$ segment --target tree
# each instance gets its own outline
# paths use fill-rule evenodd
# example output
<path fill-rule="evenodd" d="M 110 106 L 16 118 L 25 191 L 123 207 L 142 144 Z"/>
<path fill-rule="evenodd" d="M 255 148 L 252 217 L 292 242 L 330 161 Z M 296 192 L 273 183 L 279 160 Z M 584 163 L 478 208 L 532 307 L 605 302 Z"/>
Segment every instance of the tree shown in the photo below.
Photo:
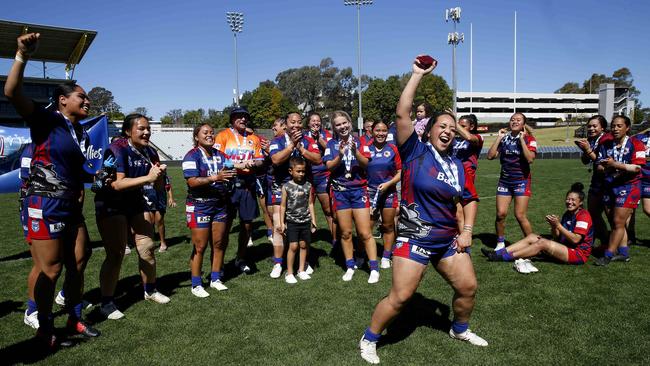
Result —
<path fill-rule="evenodd" d="M 311 110 L 319 108 L 319 98 L 323 90 L 323 83 L 320 68 L 315 66 L 304 66 L 297 69 L 291 69 L 280 72 L 277 76 L 275 80 L 279 89 L 285 95 L 294 103 L 303 114 Z"/>
<path fill-rule="evenodd" d="M 161 123 L 167 125 L 167 124 L 172 125 L 179 125 L 184 123 L 183 118 L 183 113 L 181 109 L 173 109 L 166 113 L 166 115 L 161 118 Z"/>
<path fill-rule="evenodd" d="M 91 101 L 91 105 L 89 115 L 94 116 L 102 114 L 106 114 L 111 121 L 120 115 L 123 117 L 121 113 L 121 108 L 114 100 L 112 92 L 102 87 L 93 87 L 88 94 L 88 96 Z"/>
<path fill-rule="evenodd" d="M 248 109 L 251 114 L 252 123 L 254 127 L 269 128 L 271 127 L 276 118 L 286 115 L 290 112 L 299 110 L 293 102 L 283 95 L 282 91 L 269 81 L 261 83 L 250 95 L 250 101 L 247 103 Z"/>
<path fill-rule="evenodd" d="M 583 93 L 583 89 L 580 87 L 578 83 L 574 82 L 566 82 L 561 88 L 556 90 L 554 93 L 565 94 L 579 94 Z"/>
<path fill-rule="evenodd" d="M 148 116 L 148 112 L 146 107 L 137 107 L 130 113 L 133 113 L 140 114 L 144 116 Z"/>
<path fill-rule="evenodd" d="M 401 92 L 400 76 L 394 75 L 384 80 L 380 78 L 371 79 L 363 95 L 363 113 L 365 118 L 376 120 L 383 120 L 388 123 L 394 120 L 396 108 Z"/>
<path fill-rule="evenodd" d="M 419 104 L 426 102 L 432 107 L 433 111 L 440 112 L 453 108 L 453 92 L 449 87 L 446 81 L 440 76 L 432 74 L 429 74 L 424 76 L 418 87 L 414 100 L 414 107 Z M 401 82 L 402 88 L 406 85 L 411 75 L 411 72 L 402 76 Z"/>
<path fill-rule="evenodd" d="M 203 123 L 207 121 L 207 116 L 204 109 L 200 108 L 199 109 L 193 110 L 187 110 L 183 115 L 183 120 L 185 124 L 192 125 L 197 125 Z"/>

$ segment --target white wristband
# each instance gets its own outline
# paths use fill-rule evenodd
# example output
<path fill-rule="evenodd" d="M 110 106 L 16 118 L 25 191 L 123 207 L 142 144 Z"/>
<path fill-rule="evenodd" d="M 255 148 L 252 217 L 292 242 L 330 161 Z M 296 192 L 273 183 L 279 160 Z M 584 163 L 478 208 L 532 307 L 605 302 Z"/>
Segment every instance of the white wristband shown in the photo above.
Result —
<path fill-rule="evenodd" d="M 16 61 L 20 62 L 24 64 L 26 63 L 25 59 L 21 56 L 22 55 L 16 54 L 15 58 L 15 62 Z"/>

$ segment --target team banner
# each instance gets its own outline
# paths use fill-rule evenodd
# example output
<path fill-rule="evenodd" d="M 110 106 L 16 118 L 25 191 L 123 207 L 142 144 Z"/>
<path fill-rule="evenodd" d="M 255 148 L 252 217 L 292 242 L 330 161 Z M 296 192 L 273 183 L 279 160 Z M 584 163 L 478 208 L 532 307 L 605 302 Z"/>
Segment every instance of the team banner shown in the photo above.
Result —
<path fill-rule="evenodd" d="M 20 185 L 20 181 L 18 173 L 20 166 L 20 157 L 24 149 L 31 141 L 29 128 L 19 128 L 0 126 L 0 193 L 18 192 Z M 89 137 L 89 142 L 85 153 L 87 160 L 85 168 L 88 172 L 92 174 L 101 167 L 103 154 L 108 145 L 108 122 L 107 117 L 102 115 L 84 120 L 81 123 L 87 130 Z"/>

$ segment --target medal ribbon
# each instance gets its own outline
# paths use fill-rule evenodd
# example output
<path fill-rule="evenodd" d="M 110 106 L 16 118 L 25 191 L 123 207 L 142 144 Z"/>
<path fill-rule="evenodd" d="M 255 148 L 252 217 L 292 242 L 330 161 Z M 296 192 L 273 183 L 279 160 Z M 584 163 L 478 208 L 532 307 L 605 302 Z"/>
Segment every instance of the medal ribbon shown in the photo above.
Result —
<path fill-rule="evenodd" d="M 443 158 L 433 146 L 430 142 L 427 142 L 427 146 L 429 147 L 433 154 L 436 160 L 442 167 L 444 173 L 447 177 L 449 181 L 451 186 L 459 193 L 461 193 L 461 188 L 459 183 L 458 172 L 458 168 L 448 156 L 447 159 Z"/>

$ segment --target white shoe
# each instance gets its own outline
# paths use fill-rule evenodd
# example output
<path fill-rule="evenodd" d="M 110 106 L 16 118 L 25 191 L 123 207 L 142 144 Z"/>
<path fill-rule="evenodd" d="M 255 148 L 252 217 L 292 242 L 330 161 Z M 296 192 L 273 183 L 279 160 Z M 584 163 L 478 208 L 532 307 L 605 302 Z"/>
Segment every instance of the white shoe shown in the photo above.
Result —
<path fill-rule="evenodd" d="M 268 236 L 267 238 L 270 243 L 273 243 L 273 236 Z"/>
<path fill-rule="evenodd" d="M 247 246 L 248 247 L 252 247 L 254 244 L 251 237 L 250 239 L 249 237 L 249 240 Z"/>
<path fill-rule="evenodd" d="M 287 274 L 285 277 L 285 282 L 289 284 L 296 284 L 298 282 L 294 275 L 292 274 Z"/>
<path fill-rule="evenodd" d="M 307 266 L 304 272 L 308 275 L 312 275 L 314 272 L 314 270 L 308 263 Z"/>
<path fill-rule="evenodd" d="M 65 306 L 65 298 L 63 295 L 62 291 L 59 291 L 55 299 L 55 303 L 61 306 Z"/>
<path fill-rule="evenodd" d="M 24 314 L 24 323 L 34 329 L 38 329 L 39 327 L 38 315 L 38 311 L 35 311 L 28 315 L 26 310 Z"/>
<path fill-rule="evenodd" d="M 381 259 L 380 268 L 385 269 L 387 269 L 391 267 L 391 260 L 387 258 L 383 258 Z"/>
<path fill-rule="evenodd" d="M 373 284 L 378 282 L 380 277 L 379 271 L 375 270 L 371 270 L 369 278 L 367 282 L 370 284 Z"/>
<path fill-rule="evenodd" d="M 204 286 L 196 286 L 191 289 L 191 293 L 195 296 L 201 298 L 205 298 L 211 295 L 202 287 Z"/>
<path fill-rule="evenodd" d="M 113 304 L 109 304 L 104 306 L 100 306 L 100 310 L 101 314 L 105 316 L 107 319 L 112 320 L 118 320 L 124 317 L 124 314 Z"/>
<path fill-rule="evenodd" d="M 125 254 L 127 255 L 131 253 L 131 248 L 127 245 L 125 248 Z"/>
<path fill-rule="evenodd" d="M 348 268 L 342 278 L 342 280 L 347 282 L 352 280 L 352 278 L 355 272 L 355 269 L 351 268 Z"/>
<path fill-rule="evenodd" d="M 251 272 L 251 268 L 247 265 L 246 261 L 241 259 L 236 259 L 235 262 L 235 266 L 242 272 L 246 274 L 248 274 Z"/>
<path fill-rule="evenodd" d="M 169 297 L 166 296 L 162 294 L 156 290 L 151 294 L 144 293 L 144 299 L 147 300 L 155 302 L 161 304 L 165 304 L 169 302 L 170 301 Z M 192 293 L 194 293 L 194 289 L 193 288 Z"/>
<path fill-rule="evenodd" d="M 527 259 L 525 261 L 524 259 L 524 264 L 527 268 L 530 274 L 531 273 L 536 273 L 540 271 L 533 265 L 531 260 Z"/>
<path fill-rule="evenodd" d="M 502 243 L 497 243 L 497 244 L 494 250 L 496 251 L 501 249 L 505 248 L 505 243 L 501 242 Z"/>
<path fill-rule="evenodd" d="M 530 270 L 526 264 L 526 261 L 523 259 L 516 259 L 514 262 L 513 267 L 516 271 L 523 274 L 527 274 L 531 273 Z"/>
<path fill-rule="evenodd" d="M 379 364 L 380 360 L 378 356 L 376 351 L 376 347 L 377 343 L 375 342 L 371 342 L 366 340 L 362 337 L 359 343 L 359 348 L 361 357 L 366 361 L 371 364 Z"/>
<path fill-rule="evenodd" d="M 219 280 L 215 281 L 211 281 L 210 286 L 210 287 L 218 290 L 219 291 L 223 291 L 228 290 L 228 287 L 224 285 L 221 281 L 222 280 Z"/>
<path fill-rule="evenodd" d="M 469 329 L 462 333 L 456 333 L 450 328 L 449 334 L 451 338 L 460 340 L 468 342 L 473 345 L 480 346 L 488 346 L 488 342 L 479 336 L 474 333 Z"/>
<path fill-rule="evenodd" d="M 276 263 L 273 267 L 273 268 L 270 274 L 270 277 L 276 279 L 280 277 L 282 272 L 282 266 L 280 263 Z"/>
<path fill-rule="evenodd" d="M 302 280 L 307 280 L 311 279 L 311 276 L 305 271 L 301 271 L 297 273 L 297 277 Z"/>

